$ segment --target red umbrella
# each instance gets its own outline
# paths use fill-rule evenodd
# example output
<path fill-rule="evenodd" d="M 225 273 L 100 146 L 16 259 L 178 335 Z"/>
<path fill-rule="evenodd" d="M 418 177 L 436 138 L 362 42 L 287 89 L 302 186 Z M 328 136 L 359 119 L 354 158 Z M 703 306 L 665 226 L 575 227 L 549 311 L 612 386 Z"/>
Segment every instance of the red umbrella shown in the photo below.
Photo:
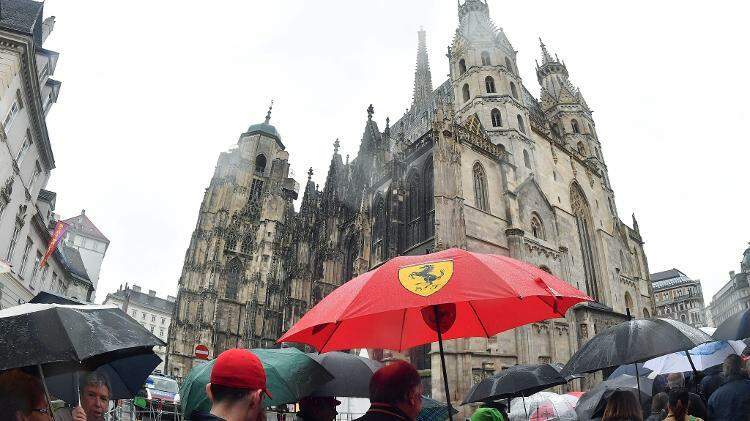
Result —
<path fill-rule="evenodd" d="M 356 348 L 383 348 L 401 351 L 415 346 L 438 341 L 442 352 L 442 339 L 489 336 L 526 324 L 546 319 L 563 317 L 568 308 L 579 302 L 591 300 L 587 295 L 554 276 L 534 266 L 508 257 L 475 253 L 459 249 L 450 249 L 427 255 L 395 257 L 377 268 L 355 278 L 336 289 L 305 314 L 278 342 L 296 342 L 311 345 L 320 352 Z M 446 395 L 450 404 L 445 373 Z"/>

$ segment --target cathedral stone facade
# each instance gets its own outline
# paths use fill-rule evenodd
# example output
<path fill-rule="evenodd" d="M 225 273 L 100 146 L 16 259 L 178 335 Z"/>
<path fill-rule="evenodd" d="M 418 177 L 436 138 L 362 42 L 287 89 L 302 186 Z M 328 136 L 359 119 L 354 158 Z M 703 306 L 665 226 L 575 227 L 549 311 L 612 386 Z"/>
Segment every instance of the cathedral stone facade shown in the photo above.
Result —
<path fill-rule="evenodd" d="M 422 254 L 452 247 L 504 255 L 527 261 L 564 279 L 597 300 L 571 309 L 565 318 L 536 323 L 491 337 L 454 340 L 447 344 L 448 375 L 453 396 L 462 396 L 476 380 L 518 363 L 565 362 L 580 345 L 602 329 L 624 320 L 628 311 L 635 317 L 649 317 L 653 310 L 647 262 L 636 220 L 629 228 L 617 215 L 615 200 L 592 112 L 580 91 L 569 81 L 567 66 L 542 45 L 536 72 L 541 91 L 538 99 L 528 91 L 516 68 L 516 53 L 503 31 L 492 23 L 486 1 L 468 0 L 458 6 L 459 25 L 449 50 L 449 79 L 433 89 L 424 31 L 419 31 L 413 100 L 410 109 L 392 125 L 387 117 L 382 131 L 377 124 L 372 104 L 368 109 L 358 153 L 353 160 L 341 158 L 336 141 L 325 182 L 321 190 L 309 177 L 302 193 L 289 174 L 289 155 L 276 128 L 270 124 L 270 111 L 264 123 L 252 125 L 240 138 L 237 147 L 221 155 L 201 206 L 197 225 L 185 258 L 175 313 L 169 334 L 168 373 L 183 377 L 196 361 L 193 357 L 195 345 L 207 345 L 211 358 L 230 347 L 272 347 L 279 336 L 328 293 L 351 278 L 401 254 Z M 422 371 L 427 393 L 444 400 L 440 362 L 432 344 L 397 354 L 388 350 L 370 350 L 377 359 L 408 358 Z M 301 192 L 299 211 L 292 204 Z"/>

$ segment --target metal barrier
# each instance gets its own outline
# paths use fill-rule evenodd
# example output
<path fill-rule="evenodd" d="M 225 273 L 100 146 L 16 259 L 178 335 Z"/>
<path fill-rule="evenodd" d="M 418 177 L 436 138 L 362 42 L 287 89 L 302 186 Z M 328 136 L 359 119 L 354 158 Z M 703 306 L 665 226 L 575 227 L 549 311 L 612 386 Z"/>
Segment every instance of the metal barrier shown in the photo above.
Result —
<path fill-rule="evenodd" d="M 179 404 L 175 406 L 171 405 L 165 406 L 163 401 L 146 401 L 146 408 L 142 408 L 134 404 L 133 400 L 121 400 L 111 409 L 105 415 L 105 420 L 110 421 L 182 421 L 183 418 L 180 412 L 181 408 Z"/>

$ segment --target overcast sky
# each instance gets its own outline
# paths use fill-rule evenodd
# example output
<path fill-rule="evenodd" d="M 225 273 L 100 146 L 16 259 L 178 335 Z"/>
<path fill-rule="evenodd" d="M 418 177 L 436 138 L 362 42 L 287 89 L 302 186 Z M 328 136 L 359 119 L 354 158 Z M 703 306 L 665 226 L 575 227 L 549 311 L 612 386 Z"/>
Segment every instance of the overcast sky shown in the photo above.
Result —
<path fill-rule="evenodd" d="M 343 152 L 355 156 L 364 127 L 367 104 L 374 103 L 376 120 L 383 130 L 386 116 L 397 119 L 411 102 L 418 27 L 425 27 L 434 87 L 447 78 L 447 48 L 458 25 L 455 0 L 229 1 L 139 1 L 47 0 L 44 14 L 57 16 L 55 30 L 44 46 L 61 53 L 55 77 L 62 81 L 61 95 L 47 119 L 57 166 L 48 187 L 58 193 L 57 212 L 68 218 L 83 209 L 112 242 L 103 264 L 97 297 L 99 301 L 125 281 L 174 295 L 204 190 L 208 185 L 219 153 L 231 147 L 248 125 L 262 121 L 271 98 L 275 100 L 272 122 L 281 133 L 298 181 L 303 182 L 307 167 L 315 168 L 315 180 L 323 184 L 335 137 L 341 139 Z M 747 2 L 607 1 L 546 2 L 489 0 L 491 18 L 503 29 L 518 53 L 518 66 L 528 90 L 539 95 L 533 61 L 539 57 L 538 36 L 566 62 L 572 80 L 592 107 L 621 218 L 629 224 L 632 211 L 637 215 L 652 273 L 674 267 L 703 282 L 706 301 L 727 281 L 729 270 L 739 270 L 740 256 L 750 240 L 750 138 L 747 127 L 750 86 L 744 77 L 750 66 Z"/>

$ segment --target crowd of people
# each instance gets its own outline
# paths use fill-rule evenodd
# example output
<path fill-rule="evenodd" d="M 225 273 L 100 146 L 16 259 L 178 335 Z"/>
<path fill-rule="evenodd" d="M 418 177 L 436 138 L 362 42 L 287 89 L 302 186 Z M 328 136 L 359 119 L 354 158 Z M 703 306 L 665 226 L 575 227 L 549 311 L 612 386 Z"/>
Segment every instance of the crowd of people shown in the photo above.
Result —
<path fill-rule="evenodd" d="M 744 369 L 741 357 L 737 355 L 729 355 L 722 365 L 686 379 L 684 373 L 671 373 L 666 376 L 666 384 L 654 383 L 654 396 L 650 400 L 650 409 L 647 413 L 638 401 L 636 394 L 628 390 L 615 391 L 608 399 L 602 421 L 696 421 L 708 420 L 713 421 L 741 421 L 750 419 L 750 382 L 748 370 Z"/>
<path fill-rule="evenodd" d="M 750 380 L 741 358 L 731 354 L 718 369 L 687 377 L 681 373 L 673 373 L 654 383 L 654 393 L 645 409 L 633 390 L 615 390 L 608 398 L 602 421 L 733 421 L 750 419 Z M 266 386 L 266 375 L 261 361 L 250 351 L 239 349 L 224 351 L 217 359 L 210 373 L 210 382 L 206 386 L 206 393 L 212 404 L 210 411 L 198 411 L 183 416 L 193 421 L 265 421 L 264 396 L 272 397 Z M 106 379 L 97 373 L 91 373 L 81 378 L 79 389 L 80 403 L 72 408 L 62 408 L 52 413 L 42 381 L 32 374 L 16 369 L 0 374 L 0 416 L 2 420 L 23 421 L 103 421 L 109 405 L 110 389 Z M 373 374 L 370 383 L 370 406 L 366 413 L 355 421 L 414 421 L 421 410 L 423 389 L 420 375 L 412 365 L 404 361 L 397 361 L 382 367 Z M 336 408 L 341 403 L 332 395 L 301 398 L 296 421 L 333 421 L 338 414 Z M 498 402 L 487 402 L 471 415 L 471 421 L 510 421 L 505 405 Z"/>

